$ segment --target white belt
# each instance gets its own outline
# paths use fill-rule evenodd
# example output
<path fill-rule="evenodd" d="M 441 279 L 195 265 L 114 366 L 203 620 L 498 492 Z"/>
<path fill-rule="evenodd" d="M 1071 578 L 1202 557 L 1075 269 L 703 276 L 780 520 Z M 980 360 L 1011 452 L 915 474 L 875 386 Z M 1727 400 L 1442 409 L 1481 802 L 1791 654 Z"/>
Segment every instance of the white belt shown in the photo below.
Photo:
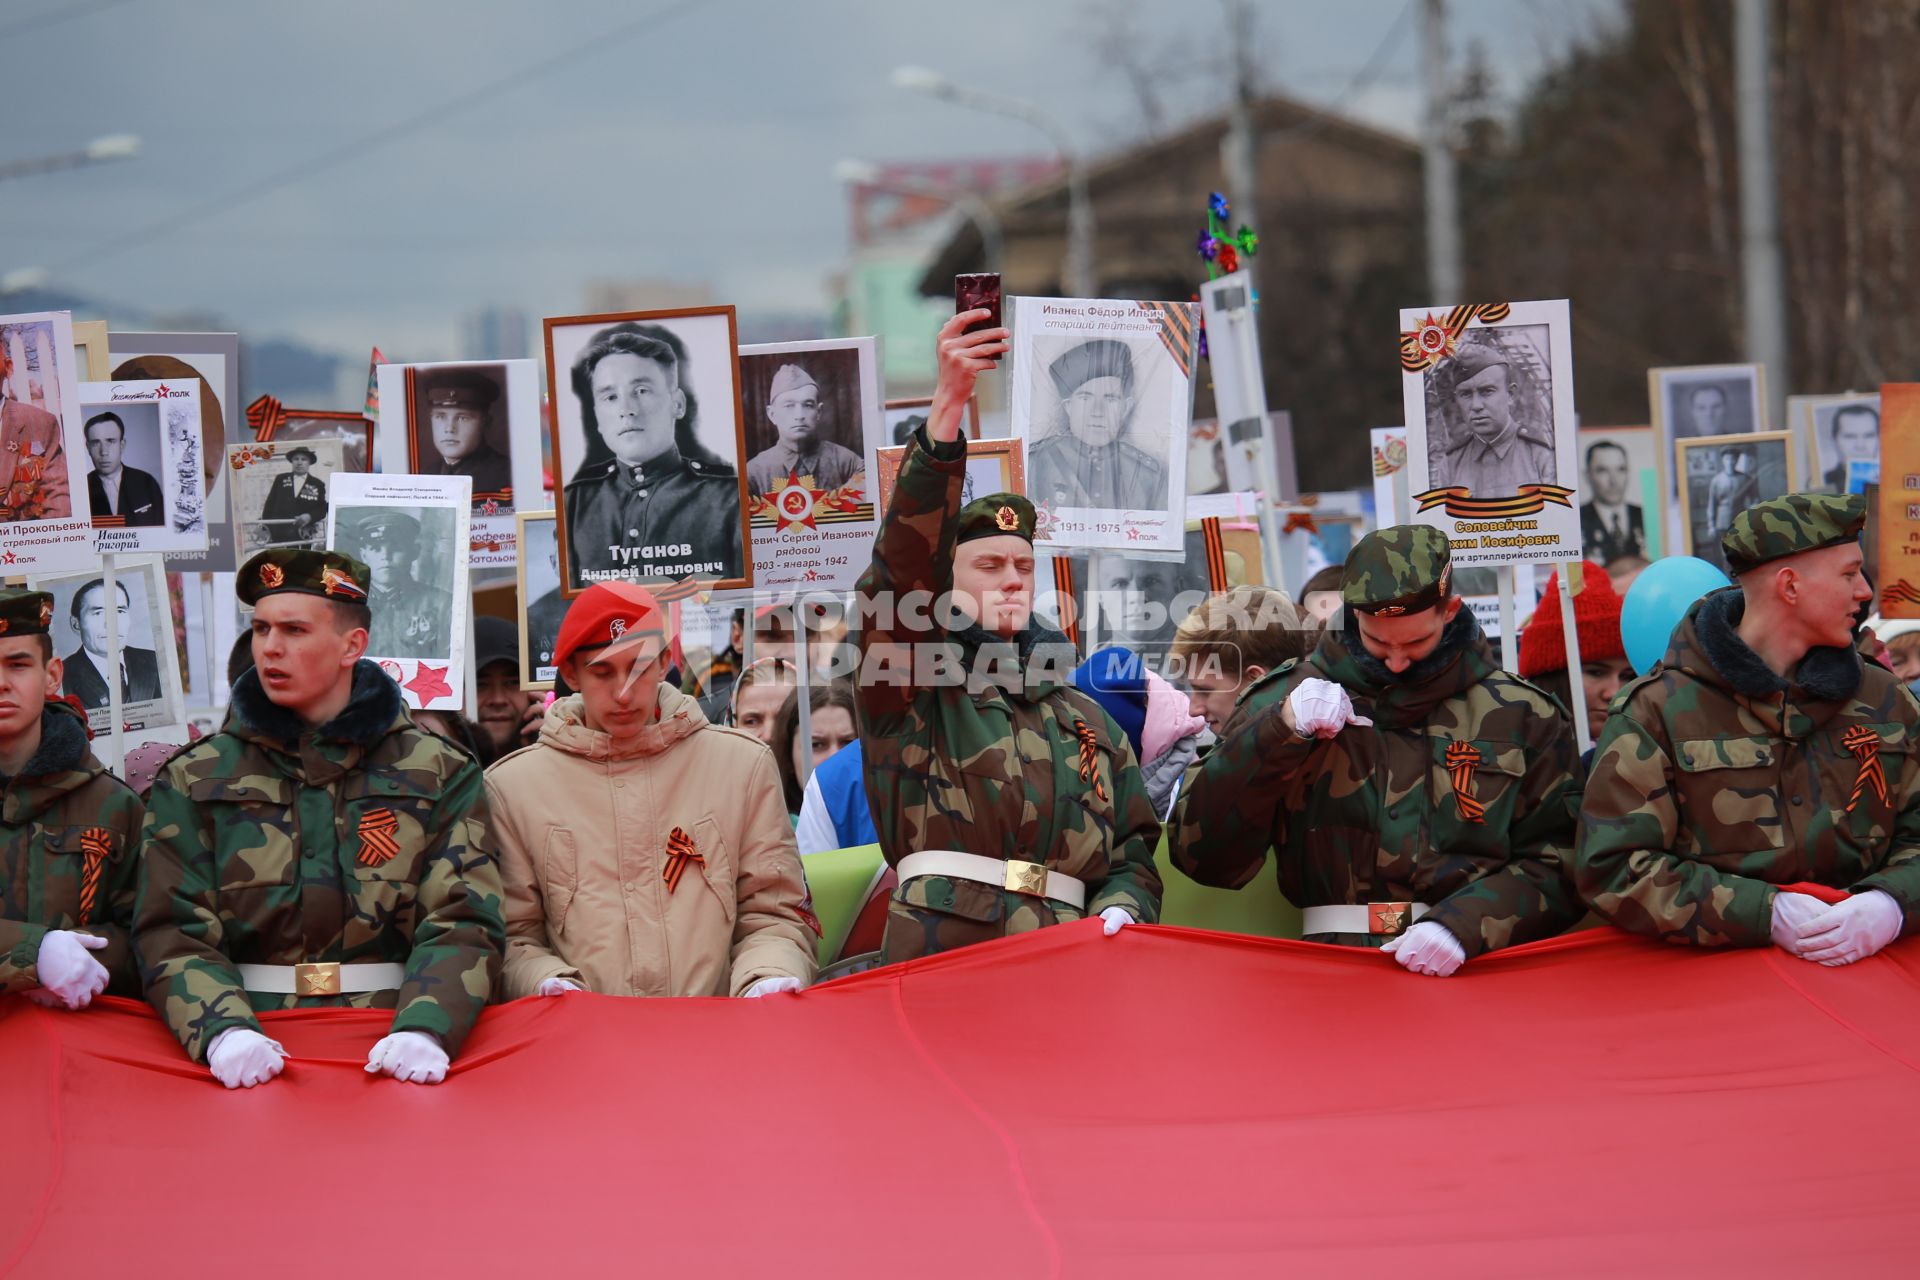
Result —
<path fill-rule="evenodd" d="M 1346 905 L 1334 905 L 1302 908 L 1302 935 L 1329 933 L 1397 935 L 1427 914 L 1431 908 L 1424 904 L 1401 901 Z"/>
<path fill-rule="evenodd" d="M 237 966 L 243 987 L 251 992 L 308 996 L 327 996 L 397 989 L 402 985 L 406 973 L 400 963 L 372 963 L 344 964 L 323 962 L 294 965 L 264 965 L 242 964 Z"/>
<path fill-rule="evenodd" d="M 945 876 L 1001 887 L 1011 891 L 1062 902 L 1081 910 L 1085 908 L 1086 888 L 1083 882 L 1035 863 L 997 859 L 951 850 L 928 850 L 909 855 L 899 862 L 896 875 L 903 884 L 913 878 L 931 875 Z"/>

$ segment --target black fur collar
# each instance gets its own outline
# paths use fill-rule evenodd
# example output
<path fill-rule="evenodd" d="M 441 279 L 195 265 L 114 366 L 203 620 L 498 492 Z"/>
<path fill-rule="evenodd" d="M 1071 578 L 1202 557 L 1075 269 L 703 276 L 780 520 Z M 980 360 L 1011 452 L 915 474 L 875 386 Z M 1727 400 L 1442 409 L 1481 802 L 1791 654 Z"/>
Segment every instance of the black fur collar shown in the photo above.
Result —
<path fill-rule="evenodd" d="M 1380 660 L 1367 651 L 1358 631 L 1354 610 L 1348 609 L 1345 627 L 1345 645 L 1350 660 L 1371 685 L 1383 688 L 1399 685 L 1416 686 L 1426 683 L 1443 672 L 1471 646 L 1479 635 L 1477 622 L 1470 608 L 1463 605 L 1453 621 L 1447 625 L 1435 650 L 1426 657 L 1411 664 L 1404 672 L 1394 673 Z"/>
<path fill-rule="evenodd" d="M 79 769 L 83 766 L 88 752 L 88 732 L 82 719 L 64 704 L 49 703 L 42 711 L 40 745 L 18 775 L 22 778 L 40 778 Z"/>
<path fill-rule="evenodd" d="M 1789 682 L 1774 673 L 1740 637 L 1737 628 L 1744 615 L 1744 594 L 1737 589 L 1717 591 L 1700 604 L 1694 628 L 1706 657 L 1729 686 L 1741 694 L 1758 698 L 1775 697 L 1789 688 Z M 1791 684 L 1813 700 L 1842 701 L 1855 695 L 1862 676 L 1859 655 L 1853 646 L 1818 647 L 1809 651 L 1793 674 Z"/>
<path fill-rule="evenodd" d="M 374 663 L 362 658 L 354 669 L 352 694 L 347 708 L 338 716 L 315 731 L 317 737 L 367 747 L 378 741 L 402 712 L 404 704 L 397 685 Z M 241 724 L 259 736 L 288 745 L 298 742 L 308 728 L 295 714 L 270 701 L 260 683 L 257 670 L 251 668 L 233 685 L 232 714 Z"/>

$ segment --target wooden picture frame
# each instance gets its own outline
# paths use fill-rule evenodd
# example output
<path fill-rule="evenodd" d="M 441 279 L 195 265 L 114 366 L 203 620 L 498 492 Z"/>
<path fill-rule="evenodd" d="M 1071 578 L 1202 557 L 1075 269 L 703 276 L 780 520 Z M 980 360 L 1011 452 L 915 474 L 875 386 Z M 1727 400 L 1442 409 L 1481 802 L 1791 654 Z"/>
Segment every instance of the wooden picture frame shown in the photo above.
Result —
<path fill-rule="evenodd" d="M 1723 451 L 1733 451 L 1738 469 L 1738 454 L 1744 452 L 1756 455 L 1753 472 L 1757 482 L 1753 493 L 1732 515 L 1738 514 L 1756 503 L 1797 491 L 1799 474 L 1792 433 L 1788 431 L 1746 433 L 1682 440 L 1676 444 L 1677 480 L 1681 488 L 1681 526 L 1683 554 L 1706 560 L 1725 570 L 1720 546 L 1696 532 L 1695 500 L 1705 503 L 1715 500 L 1710 492 L 1702 492 L 1702 487 L 1717 477 L 1717 460 Z M 1773 484 L 1759 484 L 1759 478 L 1773 459 L 1775 448 L 1784 474 Z M 1693 475 L 1692 459 L 1702 455 L 1712 455 L 1716 461 Z M 1713 524 L 1708 512 L 1708 531 L 1725 531 Z"/>
<path fill-rule="evenodd" d="M 1009 439 L 969 441 L 966 458 L 969 463 L 985 459 L 997 459 L 1000 464 L 1000 488 L 986 492 L 1005 492 L 1026 495 L 1024 459 L 1016 441 Z M 908 446 L 888 446 L 877 451 L 877 485 L 883 521 L 892 497 Z M 987 495 L 976 491 L 975 497 Z"/>
<path fill-rule="evenodd" d="M 930 410 L 933 401 L 931 396 L 885 400 L 883 406 L 885 417 L 885 428 L 889 438 L 898 420 L 896 412 L 920 409 Z M 969 398 L 967 408 L 967 435 L 972 440 L 981 440 L 980 413 L 977 393 Z"/>

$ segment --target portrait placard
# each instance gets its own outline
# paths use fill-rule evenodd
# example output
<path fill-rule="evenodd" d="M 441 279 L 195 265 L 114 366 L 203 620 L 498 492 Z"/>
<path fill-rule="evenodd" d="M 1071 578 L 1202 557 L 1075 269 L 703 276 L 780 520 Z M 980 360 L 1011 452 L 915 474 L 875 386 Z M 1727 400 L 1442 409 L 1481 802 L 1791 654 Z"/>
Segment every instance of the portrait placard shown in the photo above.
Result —
<path fill-rule="evenodd" d="M 1663 529 L 1659 514 L 1665 501 L 1664 454 L 1652 425 L 1609 427 L 1581 427 L 1576 434 L 1582 470 L 1579 486 L 1582 500 L 1579 508 L 1583 557 L 1603 567 L 1620 558 L 1639 557 L 1651 561 L 1664 555 Z"/>
<path fill-rule="evenodd" d="M 1796 491 L 1797 469 L 1789 431 L 1679 440 L 1677 447 L 1683 495 L 1684 553 L 1727 569 L 1720 541 L 1737 515 L 1756 504 Z"/>
<path fill-rule="evenodd" d="M 475 568 L 505 568 L 517 563 L 515 509 L 545 505 L 541 475 L 542 428 L 538 363 L 527 360 L 376 365 L 379 402 L 386 406 L 387 430 L 377 434 L 383 471 L 390 474 L 466 475 L 474 482 L 469 565 Z"/>
<path fill-rule="evenodd" d="M 1026 496 L 1024 466 L 1017 442 L 1009 439 L 968 440 L 962 492 L 962 506 L 976 498 L 1002 492 Z M 878 491 L 882 511 L 890 504 L 907 446 L 890 446 L 878 450 Z"/>
<path fill-rule="evenodd" d="M 885 430 L 888 444 L 892 446 L 905 445 L 913 432 L 926 423 L 932 403 L 931 397 L 890 399 L 885 402 Z M 966 433 L 971 440 L 981 439 L 980 414 L 977 394 L 968 399 L 966 421 Z"/>
<path fill-rule="evenodd" d="M 1028 492 L 1040 516 L 1036 543 L 1058 547 L 1175 551 L 1183 550 L 1187 457 L 1198 324 L 1196 303 L 1018 297 L 1013 300 L 1013 344 L 1009 371 L 1011 435 L 1024 443 Z"/>
<path fill-rule="evenodd" d="M 1410 504 L 1407 483 L 1407 433 L 1404 427 L 1370 428 L 1370 447 L 1374 494 L 1376 527 L 1385 527 L 1404 522 L 1409 518 Z"/>
<path fill-rule="evenodd" d="M 1831 493 L 1848 493 L 1852 469 L 1863 463 L 1878 466 L 1882 447 L 1882 404 L 1878 393 L 1851 393 L 1835 395 L 1789 397 L 1789 425 L 1802 441 L 1801 458 L 1807 468 L 1808 488 Z"/>
<path fill-rule="evenodd" d="M 570 598 L 596 581 L 631 581 L 655 586 L 692 581 L 710 589 L 732 590 L 754 586 L 747 528 L 746 453 L 733 307 L 551 318 L 544 321 L 554 463 L 562 494 L 557 515 L 565 594 Z"/>
<path fill-rule="evenodd" d="M 329 482 L 327 546 L 366 564 L 372 580 L 367 603 L 372 617 L 366 658 L 378 663 L 402 689 L 409 706 L 424 709 L 459 707 L 464 697 L 469 598 L 467 592 L 471 478 L 463 475 L 391 476 L 339 472 Z"/>
<path fill-rule="evenodd" d="M 1920 383 L 1883 383 L 1879 397 L 1884 426 L 1881 459 L 1882 479 L 1876 490 L 1876 517 L 1872 529 L 1877 556 L 1875 561 L 1881 613 L 1885 618 L 1920 619 Z"/>
<path fill-rule="evenodd" d="M 7 576 L 86 568 L 96 559 L 85 498 L 86 465 L 70 313 L 62 311 L 0 316 L 0 566 Z"/>
<path fill-rule="evenodd" d="M 885 411 L 879 384 L 875 339 L 863 337 L 810 342 L 752 345 L 740 348 L 739 361 L 754 582 L 760 591 L 795 589 L 849 591 L 868 564 L 880 509 L 874 486 L 876 450 L 885 443 Z"/>
<path fill-rule="evenodd" d="M 203 551 L 208 545 L 201 436 L 200 383 L 197 379 L 84 382 L 80 388 L 84 438 L 90 467 L 85 481 L 96 549 L 103 553 Z"/>
<path fill-rule="evenodd" d="M 228 429 L 240 404 L 239 343 L 238 334 L 131 332 L 109 334 L 113 379 L 195 380 L 199 385 L 200 451 L 203 466 L 207 544 L 205 552 L 168 553 L 168 568 L 181 572 L 232 572 L 237 567 L 227 487 L 226 447 L 230 433 L 237 439 L 241 432 Z"/>
<path fill-rule="evenodd" d="M 84 573 L 29 577 L 29 588 L 53 594 L 52 649 L 63 665 L 61 691 L 78 699 L 86 709 L 90 729 L 97 735 L 112 732 L 110 676 L 117 671 L 121 688 L 123 729 L 130 733 L 145 733 L 186 723 L 178 655 L 163 562 L 158 555 L 115 558 L 115 590 L 111 598 L 118 611 L 118 661 L 108 645 L 106 611 L 110 606 L 103 575 L 98 564 Z"/>
<path fill-rule="evenodd" d="M 243 561 L 262 549 L 283 547 L 317 549 L 324 546 L 328 508 L 328 480 L 344 471 L 345 444 L 338 439 L 301 443 L 230 444 L 227 453 L 233 525 L 238 532 L 236 554 Z"/>
<path fill-rule="evenodd" d="M 1665 458 L 1673 460 L 1670 496 L 1680 498 L 1683 478 L 1676 447 L 1682 440 L 1766 431 L 1765 369 L 1756 363 L 1655 368 L 1648 371 L 1650 404 L 1653 424 Z M 1688 516 L 1683 504 L 1681 512 L 1683 538 Z"/>
<path fill-rule="evenodd" d="M 547 691 L 553 689 L 557 670 L 554 658 L 560 629 L 569 603 L 562 594 L 555 512 L 516 512 L 520 553 L 517 569 L 517 589 L 521 684 L 523 690 Z"/>
<path fill-rule="evenodd" d="M 362 414 L 350 412 L 289 408 L 270 395 L 263 395 L 247 406 L 246 417 L 258 443 L 275 443 L 337 441 L 343 445 L 341 471 L 368 473 L 373 471 L 374 421 Z"/>
<path fill-rule="evenodd" d="M 1446 531 L 1456 566 L 1576 559 L 1580 551 L 1580 521 L 1573 504 L 1578 482 L 1569 309 L 1565 299 L 1402 310 L 1400 347 L 1412 519 Z"/>

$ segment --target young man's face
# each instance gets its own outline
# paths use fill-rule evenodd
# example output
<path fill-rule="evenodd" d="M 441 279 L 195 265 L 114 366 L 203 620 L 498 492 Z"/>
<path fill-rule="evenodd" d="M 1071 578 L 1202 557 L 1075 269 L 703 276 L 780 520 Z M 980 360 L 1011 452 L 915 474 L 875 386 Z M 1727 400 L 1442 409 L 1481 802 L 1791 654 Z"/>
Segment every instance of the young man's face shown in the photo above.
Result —
<path fill-rule="evenodd" d="M 46 701 L 57 695 L 62 673 L 62 663 L 44 656 L 42 635 L 0 637 L 0 742 L 10 741 L 39 724 Z"/>
<path fill-rule="evenodd" d="M 975 538 L 960 544 L 954 552 L 953 583 L 954 601 L 959 610 L 988 630 L 1003 636 L 1013 636 L 1024 630 L 1031 616 L 1035 582 L 1035 559 L 1032 545 L 1013 533 Z"/>
<path fill-rule="evenodd" d="M 1455 401 L 1466 420 L 1470 432 L 1478 439 L 1486 442 L 1495 439 L 1507 428 L 1511 411 L 1511 390 L 1509 384 L 1509 371 L 1505 365 L 1491 365 L 1457 384 L 1454 390 Z"/>
<path fill-rule="evenodd" d="M 601 359 L 592 369 L 591 380 L 595 419 L 604 442 L 623 465 L 636 466 L 653 459 L 674 444 L 676 421 L 685 413 L 686 403 L 672 370 L 660 362 L 619 350 Z"/>
<path fill-rule="evenodd" d="M 474 409 L 449 406 L 439 406 L 432 409 L 430 415 L 430 428 L 434 445 L 444 463 L 450 466 L 474 453 L 482 443 L 486 422 L 483 414 Z"/>
<path fill-rule="evenodd" d="M 1796 575 L 1798 591 L 1794 612 L 1807 628 L 1814 645 L 1832 647 L 1852 645 L 1857 608 L 1873 594 L 1862 571 L 1863 553 L 1858 543 L 1822 548 L 1792 557 L 1788 570 Z"/>
<path fill-rule="evenodd" d="M 332 698 L 344 683 L 351 685 L 353 664 L 365 653 L 368 632 L 356 627 L 346 627 L 334 603 L 314 595 L 288 591 L 264 597 L 256 604 L 252 624 L 252 653 L 261 684 L 269 700 L 311 723 L 314 710 Z"/>
<path fill-rule="evenodd" d="M 1203 717 L 1214 733 L 1219 734 L 1231 718 L 1237 699 L 1246 686 L 1265 674 L 1266 669 L 1258 666 L 1247 666 L 1242 674 L 1234 660 L 1218 655 L 1197 655 L 1187 673 L 1190 713 Z"/>
<path fill-rule="evenodd" d="M 1841 461 L 1877 459 L 1879 453 L 1877 418 L 1868 410 L 1847 410 L 1836 414 L 1833 423 L 1834 444 Z"/>
<path fill-rule="evenodd" d="M 1624 450 L 1610 447 L 1596 447 L 1588 462 L 1588 479 L 1595 501 L 1606 506 L 1618 506 L 1626 499 L 1628 480 L 1628 459 Z"/>
<path fill-rule="evenodd" d="M 811 386 L 804 386 L 777 396 L 768 406 L 768 417 L 777 430 L 781 442 L 793 448 L 800 449 L 810 446 L 817 436 L 820 416 L 820 408 L 817 389 Z"/>
<path fill-rule="evenodd" d="M 110 597 L 101 583 L 84 588 L 78 620 L 70 619 L 70 624 L 79 636 L 83 647 L 89 654 L 97 658 L 104 658 L 108 652 L 106 603 L 111 598 L 117 602 L 119 616 L 117 625 L 120 637 L 124 646 L 132 622 L 130 606 L 124 587 L 117 583 L 115 593 Z"/>
<path fill-rule="evenodd" d="M 1437 648 L 1446 628 L 1458 614 L 1462 601 L 1455 595 L 1442 604 L 1415 613 L 1393 616 L 1379 616 L 1357 611 L 1355 616 L 1363 646 L 1368 653 L 1385 664 L 1389 671 L 1397 675 L 1403 673 L 1413 664 L 1431 655 Z"/>
<path fill-rule="evenodd" d="M 1123 380 L 1115 376 L 1103 376 L 1087 380 L 1064 402 L 1069 431 L 1088 446 L 1104 446 L 1113 443 L 1124 429 L 1133 405 L 1132 398 L 1127 394 Z"/>
<path fill-rule="evenodd" d="M 582 695 L 588 727 L 606 733 L 617 742 L 633 740 L 656 717 L 659 688 L 669 660 L 662 636 L 656 633 L 633 637 L 600 649 L 571 655 L 561 669 L 568 684 Z"/>
<path fill-rule="evenodd" d="M 1704 436 L 1723 434 L 1727 408 L 1725 394 L 1719 388 L 1710 386 L 1695 389 L 1689 396 L 1689 409 L 1697 434 Z"/>
<path fill-rule="evenodd" d="M 112 422 L 101 422 L 88 427 L 86 431 L 86 446 L 94 470 L 101 475 L 111 477 L 121 469 L 124 446 L 124 437 L 121 427 Z"/>
<path fill-rule="evenodd" d="M 476 720 L 498 751 L 517 745 L 525 713 L 539 695 L 520 690 L 518 671 L 514 664 L 495 660 L 480 670 L 476 677 Z"/>

